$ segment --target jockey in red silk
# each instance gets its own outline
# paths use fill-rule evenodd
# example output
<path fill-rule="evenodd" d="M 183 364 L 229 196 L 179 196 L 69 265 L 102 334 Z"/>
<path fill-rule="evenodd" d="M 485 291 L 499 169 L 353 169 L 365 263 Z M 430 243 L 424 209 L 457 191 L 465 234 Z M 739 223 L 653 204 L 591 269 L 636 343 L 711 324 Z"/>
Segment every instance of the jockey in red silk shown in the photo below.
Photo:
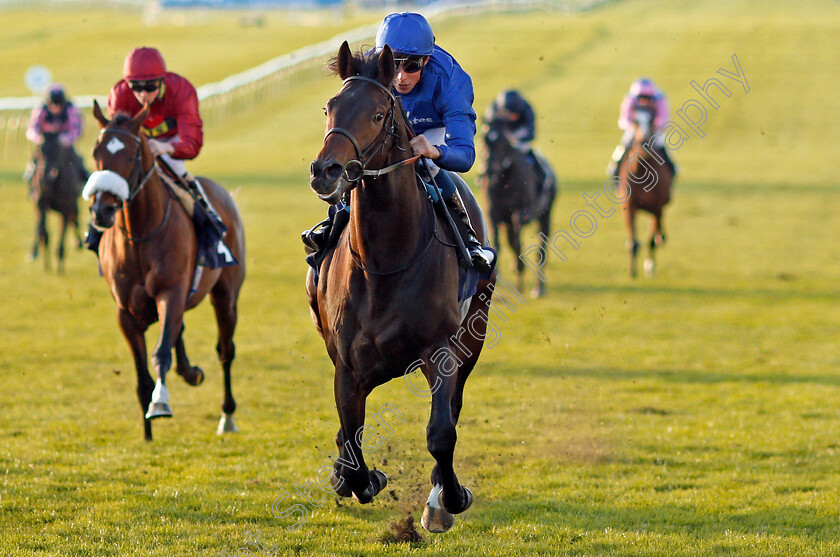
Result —
<path fill-rule="evenodd" d="M 447 208 L 464 225 L 462 233 L 474 267 L 482 272 L 491 270 L 493 256 L 485 252 L 477 238 L 462 200 L 448 171 L 467 172 L 472 168 L 476 156 L 474 144 L 476 114 L 473 108 L 474 93 L 471 78 L 451 55 L 435 44 L 433 31 L 424 17 L 416 13 L 404 12 L 387 15 L 376 34 L 375 52 L 380 52 L 387 43 L 394 54 L 396 69 L 393 85 L 394 93 L 400 97 L 416 136 L 410 141 L 414 155 L 421 154 L 427 157 Z M 329 223 L 324 222 L 304 234 L 304 244 L 316 251 L 323 249 L 329 234 Z M 322 225 L 326 230 L 317 228 Z"/>
<path fill-rule="evenodd" d="M 626 152 L 632 144 L 636 129 L 635 112 L 640 108 L 649 108 L 653 111 L 652 132 L 655 133 L 670 120 L 670 114 L 667 99 L 663 91 L 657 87 L 653 81 L 647 78 L 640 78 L 633 83 L 622 101 L 618 123 L 619 128 L 625 131 L 620 143 L 614 151 L 611 163 L 607 166 L 607 174 L 617 176 L 620 165 Z M 673 175 L 676 175 L 676 168 L 665 147 L 662 135 L 656 135 L 654 145 L 659 153 L 670 167 Z"/>
<path fill-rule="evenodd" d="M 41 145 L 44 141 L 44 134 L 51 133 L 56 133 L 61 144 L 65 147 L 72 147 L 82 134 L 82 120 L 80 112 L 69 100 L 63 87 L 58 84 L 54 84 L 48 88 L 43 104 L 32 110 L 26 133 L 27 139 L 36 145 Z M 73 148 L 70 155 L 70 164 L 79 170 L 80 178 L 83 182 L 87 180 L 88 174 L 81 158 Z M 29 180 L 34 172 L 34 160 L 25 173 L 25 179 Z"/>
<path fill-rule="evenodd" d="M 161 159 L 185 182 L 204 210 L 196 209 L 193 216 L 200 239 L 215 245 L 221 240 L 226 228 L 209 201 L 200 182 L 187 172 L 184 160 L 194 159 L 199 153 L 203 143 L 202 121 L 199 114 L 199 102 L 195 87 L 185 78 L 175 73 L 167 71 L 164 59 L 156 48 L 142 47 L 131 51 L 125 59 L 123 69 L 123 79 L 113 85 L 107 101 L 107 107 L 112 117 L 118 114 L 133 116 L 149 104 L 149 113 L 140 130 L 147 136 L 151 154 Z M 217 266 L 215 259 L 211 254 L 210 267 Z M 201 253 L 199 265 L 207 264 Z M 94 250 L 93 242 L 89 242 Z"/>

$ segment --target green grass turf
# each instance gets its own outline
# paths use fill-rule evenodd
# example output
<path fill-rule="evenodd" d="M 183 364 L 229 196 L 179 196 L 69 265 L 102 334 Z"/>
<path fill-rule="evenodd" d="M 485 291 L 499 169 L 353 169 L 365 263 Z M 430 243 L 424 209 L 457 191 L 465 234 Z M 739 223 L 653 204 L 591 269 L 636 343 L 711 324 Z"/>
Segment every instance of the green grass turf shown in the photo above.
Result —
<path fill-rule="evenodd" d="M 219 555 L 245 546 L 248 529 L 282 555 L 831 555 L 840 553 L 838 474 L 840 369 L 837 342 L 840 314 L 837 192 L 828 154 L 839 137 L 831 115 L 836 113 L 838 7 L 833 3 L 672 2 L 626 2 L 570 17 L 551 12 L 458 18 L 434 23 L 439 42 L 462 61 L 474 78 L 479 113 L 501 87 L 519 86 L 540 112 L 539 144 L 559 170 L 562 192 L 554 212 L 554 227 L 568 229 L 570 215 L 585 207 L 581 194 L 602 191 L 603 168 L 618 137 L 615 122 L 620 98 L 634 77 L 649 74 L 667 90 L 674 110 L 696 95 L 688 81 L 704 82 L 737 53 L 752 90 L 737 89 L 709 114 L 703 140 L 693 135 L 674 156 L 683 168 L 666 219 L 668 243 L 660 252 L 658 275 L 653 280 L 627 279 L 623 230 L 617 215 L 598 219 L 598 230 L 564 261 L 548 259 L 548 298 L 523 302 L 498 329 L 498 345 L 485 351 L 467 387 L 455 468 L 477 499 L 451 532 L 413 544 L 380 542 L 393 523 L 411 513 L 418 522 L 433 461 L 424 447 L 429 401 L 415 397 L 398 380 L 375 391 L 367 405 L 372 411 L 389 402 L 406 416 L 383 447 L 366 458 L 390 476 L 389 488 L 370 506 L 328 498 L 297 531 L 288 531 L 293 520 L 272 515 L 271 502 L 309 479 L 334 455 L 337 424 L 329 360 L 310 322 L 302 287 L 305 270 L 297 234 L 325 212 L 307 186 L 308 163 L 321 146 L 323 102 L 338 89 L 338 81 L 313 70 L 300 77 L 295 92 L 237 113 L 223 125 L 208 128 L 206 147 L 190 168 L 220 178 L 235 194 L 247 226 L 249 275 L 242 293 L 233 380 L 240 434 L 219 439 L 214 434 L 222 392 L 211 307 L 207 303 L 188 315 L 186 338 L 193 363 L 204 367 L 208 380 L 198 389 L 170 380 L 174 419 L 154 424 L 155 443 L 144 444 L 130 353 L 116 326 L 114 307 L 91 253 L 71 251 L 63 278 L 24 261 L 34 222 L 17 166 L 6 164 L 0 174 L 0 287 L 4 318 L 0 325 L 0 365 L 5 371 L 0 406 L 0 553 L 12 555 Z M 511 280 L 512 256 L 504 251 L 500 270 Z M 117 45 L 118 59 L 137 36 Z M 278 508 L 306 502 L 296 494 Z M 153 346 L 157 327 L 146 336 Z"/>

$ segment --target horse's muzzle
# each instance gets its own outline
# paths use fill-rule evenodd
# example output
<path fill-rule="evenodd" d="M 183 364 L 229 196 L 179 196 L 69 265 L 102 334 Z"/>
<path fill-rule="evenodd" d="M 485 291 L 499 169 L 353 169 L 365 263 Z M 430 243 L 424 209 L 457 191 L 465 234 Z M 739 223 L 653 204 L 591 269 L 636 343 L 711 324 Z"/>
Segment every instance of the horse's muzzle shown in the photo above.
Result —
<path fill-rule="evenodd" d="M 334 161 L 322 161 L 317 159 L 311 163 L 310 170 L 310 185 L 314 192 L 323 200 L 332 204 L 337 203 L 343 193 L 342 181 L 343 166 Z"/>
<path fill-rule="evenodd" d="M 110 228 L 114 225 L 117 212 L 120 210 L 120 205 L 113 201 L 109 202 L 102 199 L 103 195 L 97 195 L 94 199 L 94 201 L 90 208 L 92 220 L 94 225 L 99 228 L 104 229 Z"/>

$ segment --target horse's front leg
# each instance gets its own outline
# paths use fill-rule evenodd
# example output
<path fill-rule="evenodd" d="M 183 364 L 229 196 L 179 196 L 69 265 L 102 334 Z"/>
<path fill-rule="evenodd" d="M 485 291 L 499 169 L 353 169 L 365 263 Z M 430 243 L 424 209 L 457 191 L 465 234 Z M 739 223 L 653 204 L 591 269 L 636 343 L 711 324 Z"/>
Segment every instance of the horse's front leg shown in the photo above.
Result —
<path fill-rule="evenodd" d="M 627 247 L 629 259 L 629 273 L 632 278 L 637 277 L 637 258 L 639 247 L 639 243 L 636 238 L 635 225 L 635 217 L 637 209 L 629 200 L 624 205 L 623 209 L 625 221 L 625 226 L 627 233 Z"/>
<path fill-rule="evenodd" d="M 364 430 L 366 393 L 356 381 L 351 370 L 339 362 L 336 366 L 335 383 L 335 398 L 341 425 L 341 429 L 336 439 L 339 449 L 339 457 L 334 460 L 333 488 L 340 495 L 348 495 L 350 491 L 360 503 L 367 503 L 387 485 L 387 478 L 380 470 L 368 471 L 360 445 Z"/>
<path fill-rule="evenodd" d="M 146 328 L 138 324 L 129 309 L 117 309 L 118 321 L 122 332 L 128 343 L 134 358 L 138 381 L 137 386 L 137 393 L 142 412 L 146 412 L 152 398 L 152 393 L 155 386 L 154 382 L 148 371 L 147 354 L 144 334 Z M 152 441 L 152 430 L 150 420 L 144 416 L 144 432 L 145 440 Z"/>
<path fill-rule="evenodd" d="M 522 227 L 521 212 L 518 211 L 514 213 L 507 229 L 508 241 L 516 257 L 515 264 L 515 270 L 517 274 L 517 287 L 520 292 L 524 290 L 524 277 L 525 261 L 520 257 L 522 254 L 521 237 Z"/>
<path fill-rule="evenodd" d="M 454 515 L 461 513 L 468 509 L 472 503 L 473 497 L 471 491 L 459 484 L 453 465 L 454 451 L 457 439 L 455 410 L 453 403 L 458 387 L 457 361 L 450 349 L 445 357 L 439 357 L 443 352 L 438 349 L 430 359 L 426 359 L 427 378 L 433 393 L 430 419 L 427 429 L 427 448 L 437 463 L 432 474 L 433 487 L 427 501 L 421 523 L 430 532 L 441 533 L 450 529 L 454 524 Z"/>
<path fill-rule="evenodd" d="M 644 262 L 644 272 L 646 277 L 653 277 L 655 272 L 655 252 L 657 245 L 662 243 L 663 239 L 661 229 L 661 225 L 662 211 L 660 210 L 653 212 L 651 223 L 649 246 L 649 253 L 648 257 Z"/>
<path fill-rule="evenodd" d="M 172 416 L 166 384 L 166 376 L 172 365 L 172 348 L 181 330 L 186 294 L 186 288 L 173 288 L 159 295 L 156 302 L 158 316 L 160 324 L 160 335 L 152 356 L 152 361 L 158 376 L 152 395 L 152 399 L 146 414 L 146 418 L 151 419 Z"/>
<path fill-rule="evenodd" d="M 62 215 L 61 224 L 61 228 L 58 243 L 57 255 L 58 259 L 58 273 L 63 275 L 64 271 L 64 263 L 65 251 L 64 246 L 66 233 L 68 224 L 66 216 Z"/>
<path fill-rule="evenodd" d="M 27 255 L 26 260 L 29 262 L 33 262 L 38 258 L 40 246 L 42 243 L 46 243 L 47 234 L 46 227 L 46 211 L 36 207 L 36 222 L 33 246 L 31 252 Z M 49 267 L 45 262 L 45 266 Z"/>

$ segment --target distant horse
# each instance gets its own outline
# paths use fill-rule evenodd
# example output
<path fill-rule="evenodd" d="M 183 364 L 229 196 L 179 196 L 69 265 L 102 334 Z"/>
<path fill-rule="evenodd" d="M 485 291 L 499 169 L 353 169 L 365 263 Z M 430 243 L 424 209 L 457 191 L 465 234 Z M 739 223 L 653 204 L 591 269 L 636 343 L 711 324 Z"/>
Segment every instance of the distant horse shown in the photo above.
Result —
<path fill-rule="evenodd" d="M 501 123 L 493 122 L 484 137 L 487 150 L 486 170 L 484 184 L 493 236 L 494 247 L 500 252 L 499 228 L 502 224 L 506 229 L 509 244 L 517 256 L 516 263 L 519 291 L 524 290 L 524 261 L 518 257 L 522 254 L 521 235 L 523 226 L 535 220 L 538 222 L 542 248 L 544 252 L 550 233 L 550 224 L 552 205 L 557 193 L 556 178 L 552 170 L 545 190 L 540 191 L 539 175 L 527 155 L 515 147 L 508 138 Z M 532 291 L 532 297 L 539 297 L 545 294 L 545 283 L 540 279 Z"/>
<path fill-rule="evenodd" d="M 172 364 L 172 347 L 176 354 L 177 373 L 190 385 L 199 385 L 204 379 L 203 371 L 189 363 L 184 345 L 183 313 L 197 305 L 208 293 L 214 306 L 219 333 L 217 349 L 224 372 L 224 397 L 218 433 L 236 431 L 233 416 L 236 406 L 231 390 L 231 367 L 235 353 L 233 339 L 237 318 L 237 301 L 245 276 L 245 241 L 242 223 L 232 198 L 220 185 L 204 177 L 200 181 L 228 229 L 225 242 L 240 264 L 219 269 L 204 268 L 197 285 L 193 284 L 197 253 L 197 239 L 192 219 L 159 178 L 155 159 L 140 128 L 148 113 L 148 105 L 131 119 L 121 114 L 109 121 L 95 102 L 93 112 L 102 127 L 93 152 L 96 170 L 85 189 L 86 197 L 92 197 L 91 210 L 95 226 L 105 229 L 98 250 L 101 269 L 116 303 L 119 325 L 133 353 L 138 380 L 138 396 L 144 416 L 145 440 L 152 440 L 151 419 L 171 416 L 165 378 Z M 156 383 L 149 374 L 145 338 L 147 327 L 161 321 L 160 335 L 152 357 L 158 378 Z"/>
<path fill-rule="evenodd" d="M 646 276 L 653 276 L 655 268 L 654 254 L 657 246 L 664 244 L 665 236 L 662 227 L 662 216 L 665 205 L 669 202 L 673 175 L 672 170 L 651 144 L 652 132 L 652 111 L 648 109 L 636 109 L 636 131 L 632 145 L 623 159 L 619 171 L 618 199 L 624 199 L 622 206 L 625 225 L 628 237 L 629 269 L 631 277 L 637 276 L 637 255 L 639 248 L 635 230 L 635 217 L 638 210 L 644 210 L 652 215 L 649 255 L 643 264 Z"/>
<path fill-rule="evenodd" d="M 344 82 L 340 92 L 326 103 L 327 129 L 323 147 L 311 165 L 310 185 L 321 199 L 333 205 L 352 189 L 349 224 L 344 230 L 334 251 L 327 254 L 320 266 L 317 284 L 312 268 L 307 275 L 306 288 L 312 319 L 335 366 L 335 398 L 341 426 L 336 438 L 340 456 L 334 465 L 331 480 L 337 494 L 367 503 L 386 486 L 387 478 L 381 471 L 367 469 L 362 449 L 366 398 L 375 387 L 402 375 L 408 386 L 411 372 L 420 367 L 432 389 L 423 393 L 431 396 L 431 414 L 427 429 L 427 448 L 436 461 L 431 477 L 432 488 L 421 523 L 432 532 L 444 532 L 453 526 L 454 516 L 471 506 L 472 492 L 459 484 L 453 466 L 457 424 L 462 406 L 464 384 L 481 352 L 487 327 L 486 312 L 496 276 L 481 281 L 462 322 L 458 301 L 459 266 L 451 232 L 444 221 L 434 210 L 425 191 L 418 182 L 412 162 L 408 125 L 390 88 L 395 70 L 392 50 L 386 46 L 379 55 L 353 55 L 345 41 L 339 51 L 333 67 Z M 459 186 L 479 238 L 486 242 L 486 232 L 480 208 L 461 179 Z"/>
<path fill-rule="evenodd" d="M 61 214 L 61 227 L 57 252 L 59 274 L 64 272 L 64 241 L 68 225 L 73 226 L 77 240 L 78 247 L 82 248 L 82 241 L 79 233 L 78 214 L 78 200 L 82 186 L 81 170 L 74 165 L 73 147 L 62 145 L 58 133 L 45 133 L 43 142 L 36 151 L 35 170 L 30 180 L 33 198 L 35 202 L 37 218 L 34 241 L 31 252 L 27 256 L 27 261 L 33 261 L 39 257 L 39 247 L 43 244 L 45 270 L 50 270 L 49 235 L 46 224 L 48 210 L 52 210 Z"/>

